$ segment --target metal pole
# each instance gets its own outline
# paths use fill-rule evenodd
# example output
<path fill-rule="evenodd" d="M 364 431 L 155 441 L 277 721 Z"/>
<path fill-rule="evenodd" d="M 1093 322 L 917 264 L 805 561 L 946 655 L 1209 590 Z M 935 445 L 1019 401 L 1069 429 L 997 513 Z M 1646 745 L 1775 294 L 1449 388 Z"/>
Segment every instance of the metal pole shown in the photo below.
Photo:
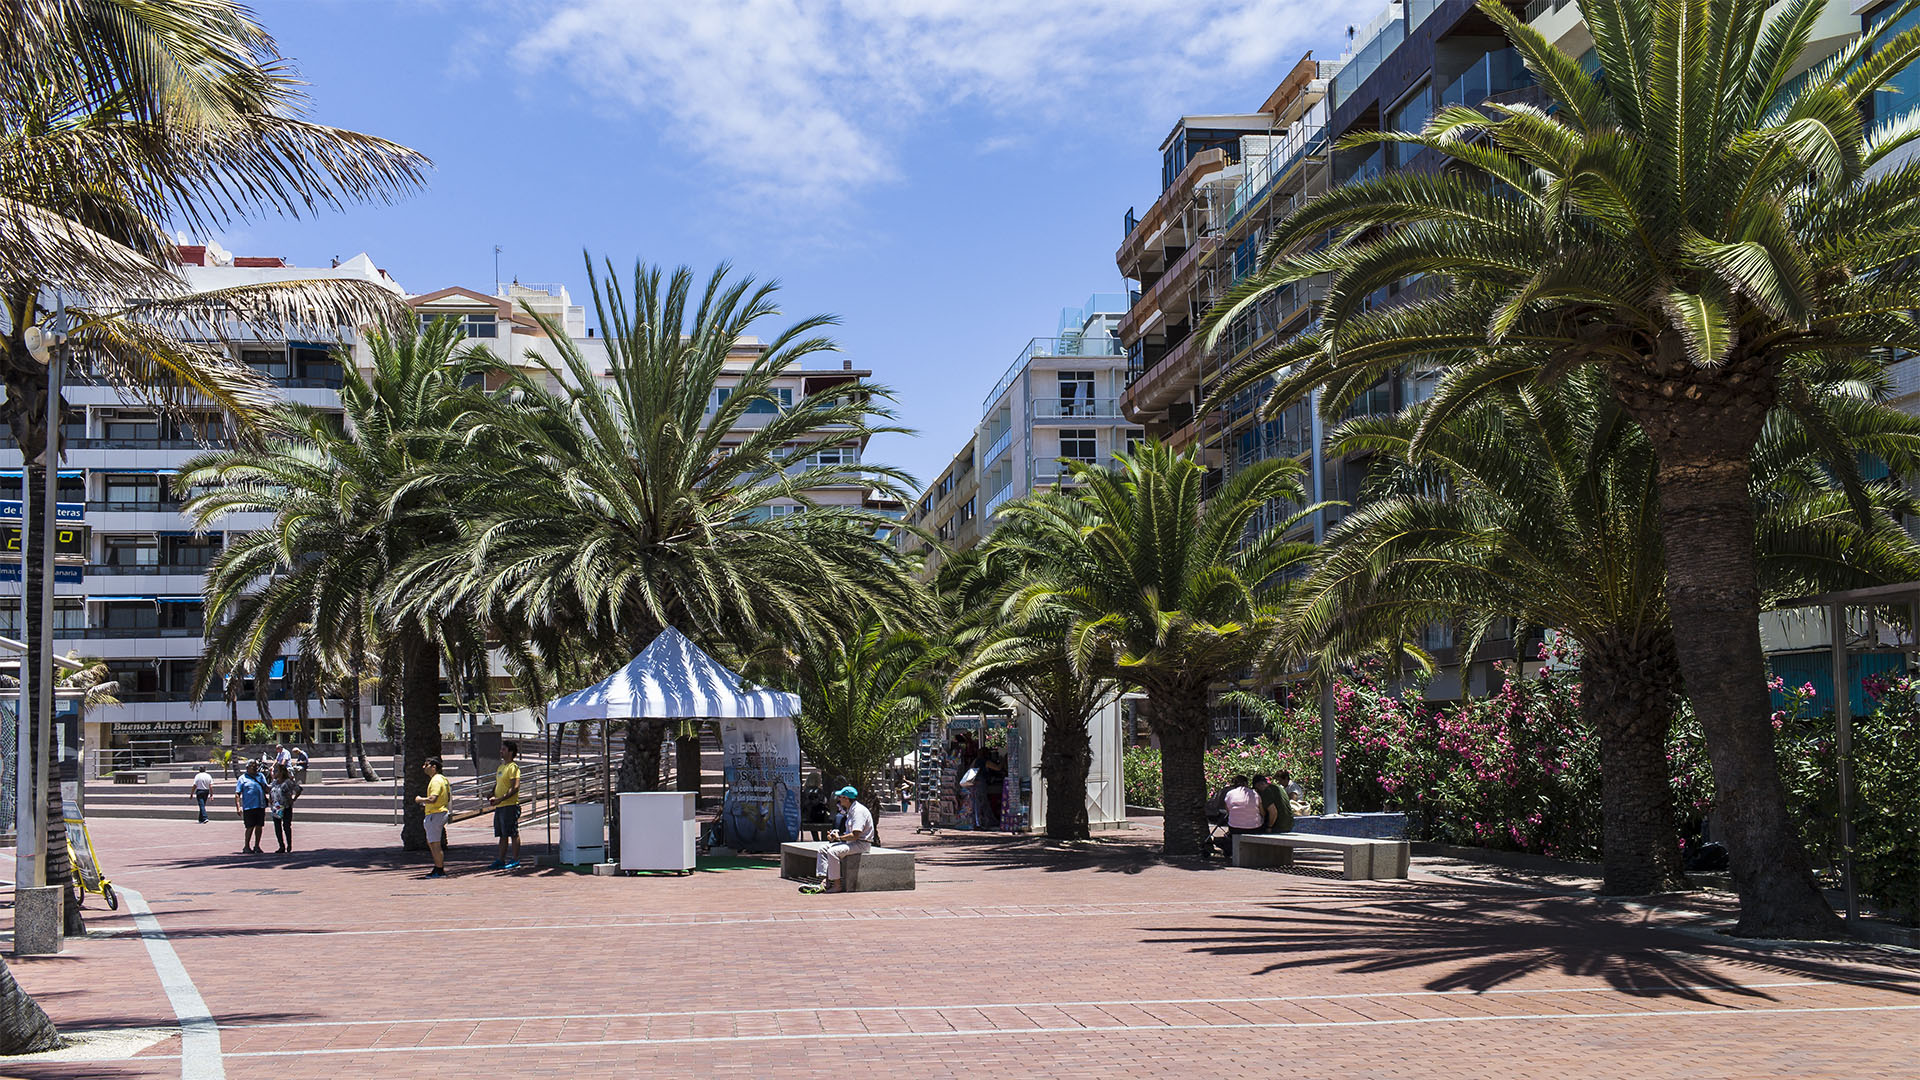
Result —
<path fill-rule="evenodd" d="M 1840 842 L 1842 848 L 1846 922 L 1851 927 L 1857 923 L 1858 909 L 1854 867 L 1854 841 L 1851 817 L 1852 788 L 1851 763 L 1851 687 L 1849 679 L 1845 621 L 1847 606 L 1843 601 L 1831 604 L 1829 615 L 1837 740 Z"/>
<path fill-rule="evenodd" d="M 1334 689 L 1330 677 L 1321 690 L 1322 754 L 1322 778 L 1325 815 L 1333 815 L 1339 813 L 1337 798 L 1337 731 L 1334 702 Z"/>
<path fill-rule="evenodd" d="M 41 609 L 39 655 L 34 677 L 40 688 L 36 714 L 35 780 L 34 799 L 38 816 L 45 813 L 57 766 L 53 758 L 53 726 L 55 709 L 53 636 L 55 547 L 58 529 L 57 503 L 61 432 L 59 427 L 63 418 L 62 382 L 67 351 L 64 341 L 57 338 L 48 363 L 47 419 L 41 541 L 41 595 L 35 599 Z M 36 844 L 34 884 L 47 885 L 47 845 L 43 836 Z M 63 295 L 57 294 L 55 324 L 62 338 L 67 330 Z M 23 592 L 28 574 L 23 560 L 22 571 Z M 24 495 L 26 472 L 23 464 L 22 485 Z M 51 828 L 51 821 L 42 821 L 43 830 Z"/>
<path fill-rule="evenodd" d="M 39 873 L 45 832 L 38 825 L 42 804 L 36 804 L 33 795 L 37 788 L 34 776 L 35 748 L 33 720 L 27 709 L 33 676 L 26 649 L 22 650 L 18 666 L 18 693 L 14 700 L 16 719 L 16 744 L 13 764 L 15 773 L 16 889 L 40 886 Z M 25 542 L 33 494 L 27 482 L 27 463 L 23 454 L 21 477 L 21 513 L 20 526 L 22 540 L 20 626 L 21 638 L 25 640 L 31 604 L 36 600 L 26 588 Z"/>

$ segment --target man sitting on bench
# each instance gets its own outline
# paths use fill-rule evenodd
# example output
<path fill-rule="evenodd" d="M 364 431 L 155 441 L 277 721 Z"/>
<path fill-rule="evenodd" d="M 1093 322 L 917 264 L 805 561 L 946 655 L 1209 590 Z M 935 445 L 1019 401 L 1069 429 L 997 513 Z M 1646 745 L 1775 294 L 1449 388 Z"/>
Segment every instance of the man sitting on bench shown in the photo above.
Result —
<path fill-rule="evenodd" d="M 858 799 L 858 791 L 849 785 L 836 792 L 836 800 L 845 816 L 846 824 L 843 832 L 830 834 L 827 838 L 830 842 L 820 850 L 817 859 L 816 873 L 826 879 L 825 887 L 819 890 L 828 893 L 845 892 L 841 871 L 842 860 L 849 854 L 863 853 L 871 849 L 876 830 L 872 814 Z"/>

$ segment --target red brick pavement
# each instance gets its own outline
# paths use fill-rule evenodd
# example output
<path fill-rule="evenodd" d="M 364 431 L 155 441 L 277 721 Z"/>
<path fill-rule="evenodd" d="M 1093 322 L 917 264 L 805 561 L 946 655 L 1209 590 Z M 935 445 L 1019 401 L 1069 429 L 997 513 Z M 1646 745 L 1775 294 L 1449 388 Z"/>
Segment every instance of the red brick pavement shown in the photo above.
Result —
<path fill-rule="evenodd" d="M 1201 1076 L 1243 1070 L 1302 1077 L 1920 1077 L 1920 957 L 1892 950 L 1819 946 L 1751 947 L 1704 932 L 1681 910 L 1632 908 L 1503 884 L 1450 878 L 1424 863 L 1409 883 L 1361 882 L 1156 862 L 1145 836 L 1102 842 L 1087 854 L 1049 852 L 1033 841 L 911 837 L 904 819 L 889 819 L 887 841 L 920 851 L 917 891 L 809 898 L 761 867 L 641 880 L 479 871 L 492 848 L 459 848 L 450 880 L 423 880 L 423 858 L 390 851 L 396 829 L 345 825 L 304 827 L 305 851 L 290 858 L 233 855 L 238 825 L 103 820 L 93 833 L 115 882 L 142 891 L 219 1024 L 225 1074 L 233 1078 L 483 1076 L 797 1076 L 886 1072 L 903 1076 Z M 124 907 L 58 958 L 19 960 L 14 972 L 65 1029 L 175 1028 L 175 1017 Z M 180 1040 L 170 1033 L 128 1060 L 0 1062 L 0 1075 L 57 1078 L 180 1077 Z"/>

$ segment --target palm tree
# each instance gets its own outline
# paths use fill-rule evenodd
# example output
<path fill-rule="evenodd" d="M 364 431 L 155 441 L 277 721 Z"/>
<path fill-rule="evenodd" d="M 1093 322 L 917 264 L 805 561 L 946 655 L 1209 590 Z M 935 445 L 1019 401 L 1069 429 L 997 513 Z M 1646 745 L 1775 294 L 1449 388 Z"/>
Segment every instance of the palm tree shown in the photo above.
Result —
<path fill-rule="evenodd" d="M 1083 840 L 1091 837 L 1085 794 L 1092 757 L 1089 720 L 1125 692 L 1125 685 L 1091 668 L 1075 664 L 1067 645 L 1072 613 L 1059 605 L 1009 605 L 1031 573 L 1059 562 L 1059 553 L 1047 546 L 1056 533 L 1038 531 L 1013 521 L 997 529 L 986 545 L 957 555 L 941 566 L 941 589 L 955 608 L 952 638 L 960 656 L 949 695 L 956 697 L 978 694 L 1016 698 L 1042 720 L 1040 768 L 1046 791 L 1045 836 L 1055 840 Z M 1063 501 L 1057 508 L 1067 514 L 1087 514 L 1084 504 Z"/>
<path fill-rule="evenodd" d="M 436 640 L 440 620 L 423 611 L 396 613 L 384 606 L 395 571 L 411 554 L 452 537 L 454 520 L 436 491 L 413 483 L 420 472 L 463 445 L 446 437 L 467 404 L 462 384 L 482 354 L 466 351 L 463 331 L 449 319 L 420 330 L 413 324 L 367 334 L 373 374 L 365 378 L 350 361 L 343 365 L 343 421 L 297 404 L 282 404 L 270 416 L 266 445 L 214 451 L 182 467 L 181 482 L 201 491 L 184 509 L 203 528 L 232 513 L 271 513 L 272 526 L 240 537 L 217 557 L 207 575 L 209 639 L 195 678 L 196 694 L 229 670 L 252 670 L 257 680 L 293 640 L 344 681 L 342 700 L 360 700 L 360 675 L 370 652 L 396 658 L 385 670 L 398 678 L 404 768 L 403 847 L 425 849 L 423 816 L 411 797 L 426 792 L 421 763 L 440 752 L 440 655 Z"/>
<path fill-rule="evenodd" d="M 881 799 L 876 785 L 888 764 L 905 751 L 926 721 L 943 713 L 948 699 L 944 691 L 946 650 L 913 631 L 887 630 L 878 619 L 870 618 L 839 636 L 810 639 L 794 652 L 790 676 L 784 679 L 801 698 L 801 711 L 794 719 L 802 750 L 830 785 L 852 785 L 878 821 Z"/>
<path fill-rule="evenodd" d="M 1601 743 L 1604 891 L 1617 894 L 1655 893 L 1684 885 L 1671 798 L 1666 742 L 1681 689 L 1673 627 L 1666 601 L 1652 447 L 1614 401 L 1597 373 L 1572 373 L 1559 387 L 1516 387 L 1493 393 L 1429 427 L 1424 405 L 1395 416 L 1353 419 L 1335 434 L 1334 452 L 1380 454 L 1363 506 L 1329 533 L 1322 560 L 1299 592 L 1302 632 L 1340 656 L 1441 620 L 1467 629 L 1463 658 L 1496 618 L 1561 630 L 1579 645 L 1582 709 Z M 1762 505 L 1762 566 L 1774 594 L 1791 595 L 1912 578 L 1920 553 L 1887 513 L 1910 501 L 1890 483 L 1870 486 L 1872 529 L 1861 527 L 1847 498 L 1822 468 L 1823 449 L 1789 413 L 1776 411 L 1766 430 L 1753 485 Z M 1920 461 L 1920 420 L 1841 391 L 1823 394 L 1832 429 L 1907 469 Z"/>
<path fill-rule="evenodd" d="M 1233 294 L 1213 322 L 1215 334 L 1262 292 L 1324 272 L 1330 281 L 1315 331 L 1252 360 L 1215 391 L 1218 397 L 1280 374 L 1269 408 L 1323 386 L 1322 407 L 1333 415 L 1396 366 L 1416 360 L 1446 368 L 1428 415 L 1431 427 L 1491 387 L 1591 364 L 1605 371 L 1614 398 L 1647 435 L 1654 453 L 1668 600 L 1683 678 L 1706 733 L 1720 797 L 1714 823 L 1727 844 L 1742 905 L 1739 933 L 1757 936 L 1831 936 L 1840 925 L 1813 883 L 1776 768 L 1760 637 L 1751 456 L 1771 408 L 1785 406 L 1819 431 L 1809 400 L 1826 358 L 1870 349 L 1920 346 L 1920 282 L 1906 268 L 1919 227 L 1911 213 L 1920 178 L 1913 166 L 1874 168 L 1920 134 L 1904 117 L 1868 128 L 1873 95 L 1920 53 L 1920 32 L 1870 31 L 1800 78 L 1794 75 L 1827 0 L 1594 0 L 1581 6 L 1600 66 L 1593 75 L 1494 0 L 1482 0 L 1551 102 L 1551 112 L 1524 102 L 1441 109 L 1421 133 L 1381 132 L 1348 142 L 1400 141 L 1443 157 L 1449 169 L 1383 175 L 1324 194 L 1275 228 L 1265 269 Z M 1403 306 L 1363 310 L 1375 289 L 1425 275 L 1431 284 Z"/>
<path fill-rule="evenodd" d="M 1132 454 L 1115 454 L 1114 469 L 1068 462 L 1077 488 L 1070 492 L 1043 492 L 1008 504 L 1001 512 L 1007 523 L 1029 531 L 1051 553 L 1009 600 L 1014 619 L 1056 607 L 1067 624 L 1065 636 L 1075 667 L 1139 686 L 1145 691 L 1148 722 L 1162 749 L 1166 855 L 1191 856 L 1204 853 L 1206 842 L 1204 754 L 1210 731 L 1211 688 L 1271 660 L 1282 639 L 1285 577 L 1305 567 L 1313 545 L 1283 538 L 1317 507 L 1293 512 L 1264 533 L 1252 528 L 1257 515 L 1271 505 L 1297 506 L 1304 501 L 1298 463 L 1266 461 L 1239 473 L 1202 503 L 1203 467 L 1192 457 L 1151 442 Z"/>
<path fill-rule="evenodd" d="M 883 535 L 893 522 L 866 508 L 821 505 L 815 493 L 834 486 L 903 495 L 907 478 L 896 469 L 854 462 L 809 463 L 820 447 L 860 446 L 890 418 L 885 388 L 850 379 L 787 402 L 778 385 L 808 357 L 834 347 L 815 332 L 832 320 L 818 316 L 797 321 L 748 356 L 741 343 L 761 322 L 777 314 L 774 285 L 732 280 L 723 265 L 696 294 L 692 273 L 682 267 L 665 280 L 658 269 L 640 265 L 628 297 L 611 269 L 593 279 L 593 298 L 606 352 L 591 354 L 539 314 L 559 360 L 529 351 L 524 368 L 505 368 L 505 388 L 476 403 L 458 425 L 466 442 L 489 452 L 449 455 L 420 479 L 458 507 L 457 537 L 417 554 L 389 584 L 388 596 L 406 612 L 468 611 L 501 638 L 529 643 L 526 659 L 559 664 L 584 657 L 601 671 L 624 663 L 670 624 L 710 647 L 729 642 L 750 648 L 767 639 L 803 644 L 871 613 L 898 613 L 923 605 L 922 592 Z M 658 786 L 661 723 L 628 724 L 618 777 L 623 790 L 650 790 Z M 802 512 L 773 516 L 773 505 L 797 505 Z"/>
<path fill-rule="evenodd" d="M 262 381 L 228 355 L 219 339 L 240 323 L 266 334 L 357 324 L 399 305 L 396 297 L 365 283 L 293 281 L 193 293 L 178 274 L 169 224 L 208 229 L 261 210 L 295 215 L 352 200 L 389 199 L 419 184 L 427 159 L 395 143 L 301 119 L 306 99 L 297 75 L 250 13 L 234 0 L 207 0 L 188 11 L 130 0 L 22 0 L 0 9 L 0 319 L 1 419 L 18 442 L 28 491 L 44 489 L 50 365 L 61 351 L 37 355 L 29 343 L 46 331 L 61 333 L 92 374 L 168 410 L 224 408 L 244 430 L 266 400 Z M 61 885 L 71 878 L 56 790 L 49 789 L 45 880 Z M 44 589 L 39 543 L 44 500 L 33 497 L 23 532 L 26 591 L 33 596 Z M 28 605 L 26 663 L 41 660 L 40 607 Z M 42 687 L 30 680 L 23 713 L 38 716 Z M 70 934 L 84 928 L 71 908 L 65 919 Z"/>

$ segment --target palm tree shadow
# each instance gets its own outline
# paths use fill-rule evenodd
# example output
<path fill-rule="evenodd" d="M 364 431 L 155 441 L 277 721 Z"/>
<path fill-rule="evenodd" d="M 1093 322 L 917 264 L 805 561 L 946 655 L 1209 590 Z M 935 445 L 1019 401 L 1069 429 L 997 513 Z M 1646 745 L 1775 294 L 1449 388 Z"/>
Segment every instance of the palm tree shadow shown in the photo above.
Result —
<path fill-rule="evenodd" d="M 937 840 L 915 847 L 916 855 L 930 865 L 993 871 L 1022 870 L 1054 873 L 1087 871 L 1136 875 L 1153 866 L 1167 864 L 1198 870 L 1224 869 L 1224 863 L 1199 859 L 1170 861 L 1162 857 L 1157 843 L 1144 843 L 1136 839 L 1102 837 L 1085 841 L 1053 841 L 1034 835 L 954 832 L 941 834 Z"/>
<path fill-rule="evenodd" d="M 1707 992 L 1771 999 L 1766 989 L 1728 985 L 1771 979 L 1837 981 L 1871 979 L 1895 992 L 1920 995 L 1920 957 L 1845 945 L 1754 948 L 1730 939 L 1721 942 L 1646 924 L 1642 915 L 1579 897 L 1417 883 L 1383 897 L 1378 889 L 1331 890 L 1311 897 L 1265 905 L 1262 914 L 1221 913 L 1197 925 L 1145 929 L 1147 943 L 1189 946 L 1189 951 L 1261 960 L 1253 974 L 1271 975 L 1314 968 L 1333 968 L 1352 974 L 1425 972 L 1424 988 L 1437 991 L 1489 991 L 1539 974 L 1554 973 L 1579 980 L 1599 980 L 1615 991 L 1637 996 L 1707 1001 Z M 1730 966 L 1752 977 L 1729 976 Z"/>

